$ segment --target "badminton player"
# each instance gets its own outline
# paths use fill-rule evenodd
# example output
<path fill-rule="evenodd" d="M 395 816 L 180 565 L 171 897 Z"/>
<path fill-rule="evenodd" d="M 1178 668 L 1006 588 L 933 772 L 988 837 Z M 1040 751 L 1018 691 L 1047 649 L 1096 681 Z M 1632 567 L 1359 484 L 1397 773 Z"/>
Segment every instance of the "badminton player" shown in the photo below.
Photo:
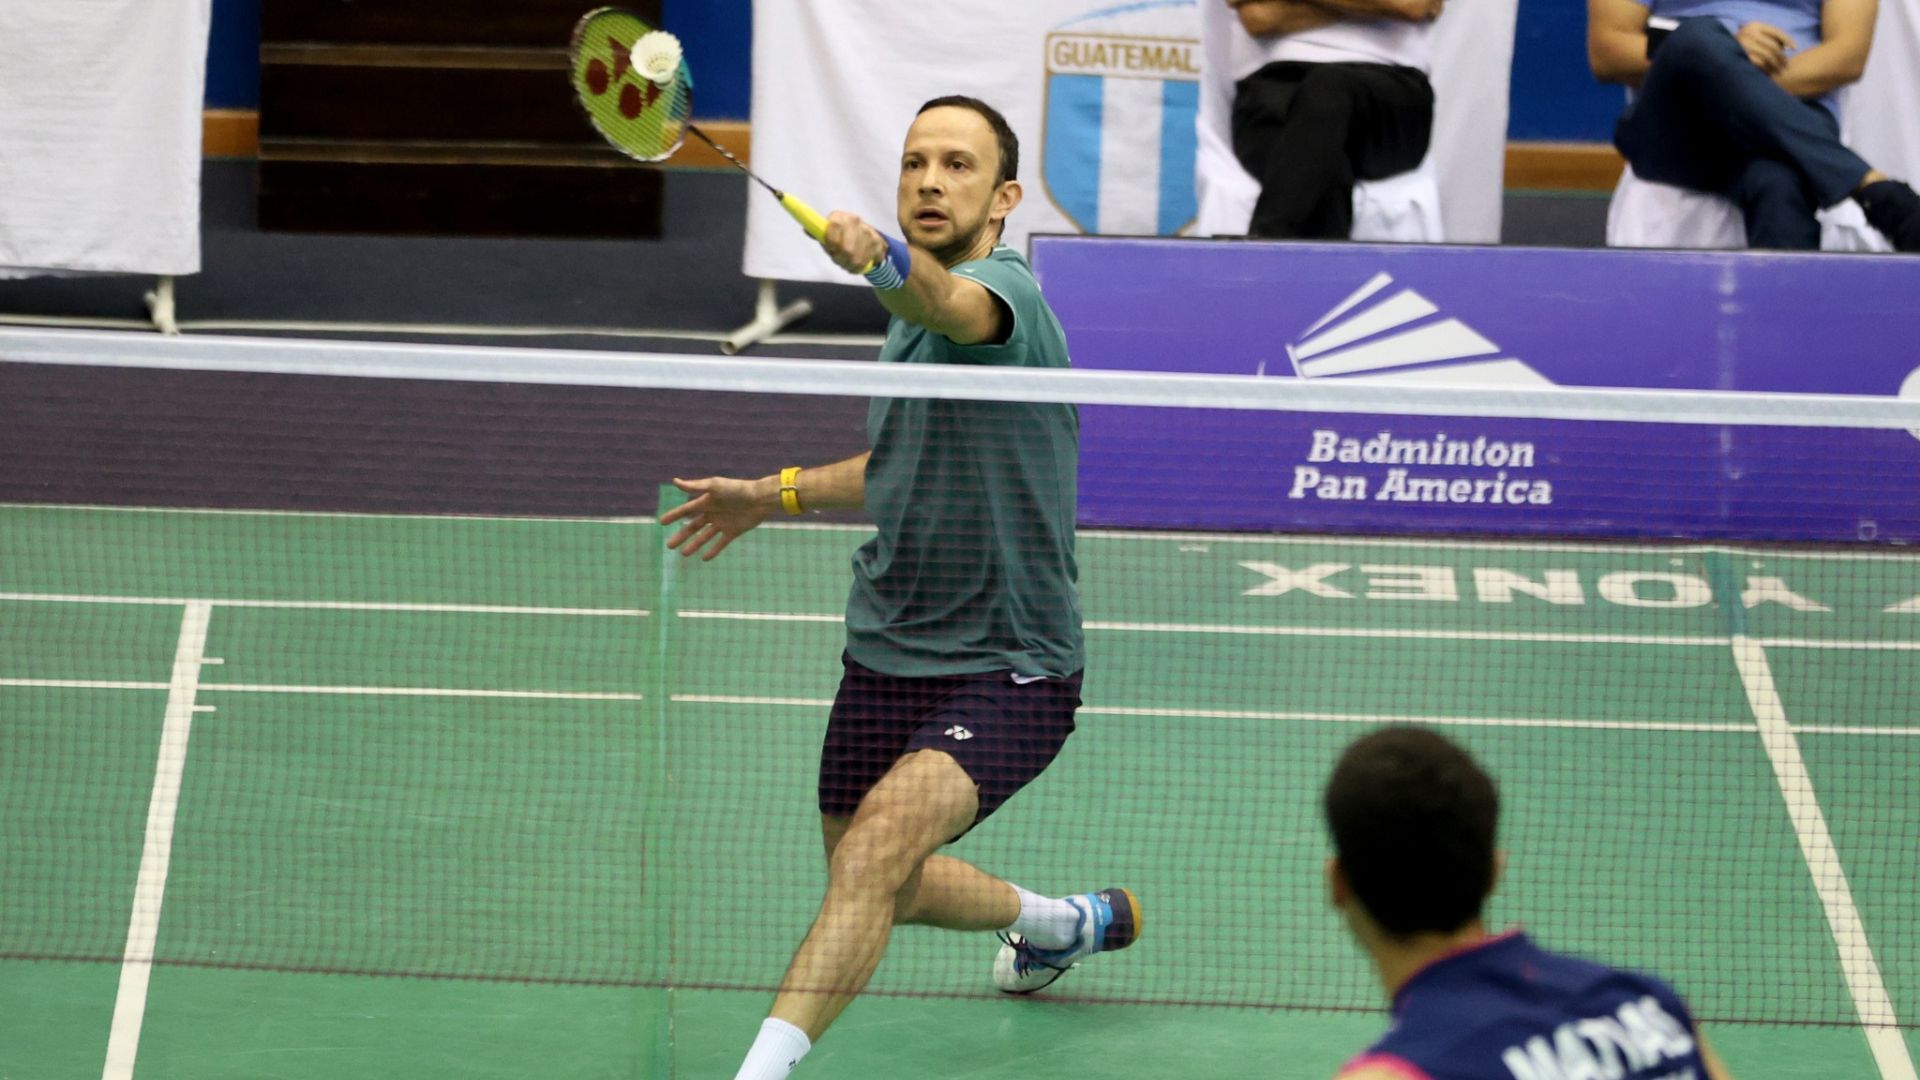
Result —
<path fill-rule="evenodd" d="M 1078 419 L 1071 405 L 876 399 L 869 405 L 869 452 L 821 468 L 788 468 L 755 481 L 720 477 L 674 482 L 692 498 L 661 517 L 680 526 L 667 543 L 685 555 L 715 556 L 736 538 L 775 514 L 864 506 L 878 532 L 854 557 L 843 674 L 820 755 L 818 797 L 829 867 L 827 895 L 736 1078 L 783 1079 L 870 978 L 897 923 L 1002 933 L 993 979 L 1006 992 L 1025 993 L 1046 986 L 1088 955 L 1128 947 L 1140 933 L 1140 908 L 1128 890 L 1112 888 L 1060 898 L 1038 896 L 937 851 L 985 819 L 1049 765 L 1073 730 L 1084 660 L 1074 544 Z M 1061 367 L 1069 363 L 1065 337 L 1024 258 L 999 242 L 1006 217 L 1021 203 L 1017 138 L 998 111 L 975 99 L 948 96 L 926 103 L 907 132 L 897 183 L 898 239 L 846 212 L 831 213 L 822 246 L 841 268 L 865 276 L 892 317 L 882 362 Z"/>
<path fill-rule="evenodd" d="M 1543 950 L 1518 931 L 1488 935 L 1480 911 L 1498 876 L 1502 858 L 1495 845 L 1498 798 L 1493 781 L 1464 751 L 1437 733 L 1414 727 L 1388 727 L 1362 738 L 1345 750 L 1323 796 L 1335 852 L 1326 865 L 1331 898 L 1373 963 L 1392 1004 L 1393 1024 L 1381 1039 L 1339 1071 L 1338 1080 L 1561 1080 L 1574 1076 L 1619 1080 L 1728 1080 L 1729 1075 L 1708 1047 L 1676 992 L 1654 977 Z"/>

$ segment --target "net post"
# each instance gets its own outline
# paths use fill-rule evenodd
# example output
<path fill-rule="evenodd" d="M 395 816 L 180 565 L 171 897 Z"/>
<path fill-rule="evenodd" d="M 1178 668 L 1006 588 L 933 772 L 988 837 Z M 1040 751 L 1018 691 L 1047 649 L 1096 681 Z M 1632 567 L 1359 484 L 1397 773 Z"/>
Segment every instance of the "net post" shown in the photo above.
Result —
<path fill-rule="evenodd" d="M 687 500 L 686 495 L 670 483 L 659 486 L 655 523 L 648 533 L 651 550 L 646 557 L 655 560 L 655 593 L 650 621 L 649 670 L 646 717 L 652 732 L 651 761 L 642 781 L 649 793 L 643 802 L 644 849 L 654 854 L 645 887 L 655 901 L 648 946 L 659 973 L 653 1022 L 645 1027 L 642 1059 L 652 1062 L 648 1076 L 667 1078 L 673 1076 L 674 1000 L 674 915 L 676 904 L 671 821 L 674 810 L 670 756 L 672 629 L 676 616 L 675 597 L 680 557 L 665 545 L 669 527 L 659 524 L 659 517 Z"/>

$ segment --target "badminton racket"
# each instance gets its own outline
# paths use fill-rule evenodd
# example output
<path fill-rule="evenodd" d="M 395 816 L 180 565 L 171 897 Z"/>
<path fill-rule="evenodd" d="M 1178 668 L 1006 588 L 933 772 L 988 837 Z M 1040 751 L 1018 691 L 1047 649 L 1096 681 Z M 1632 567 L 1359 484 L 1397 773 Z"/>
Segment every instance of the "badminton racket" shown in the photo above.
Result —
<path fill-rule="evenodd" d="M 614 147 L 638 162 L 662 162 L 677 152 L 690 132 L 768 191 L 815 241 L 824 240 L 827 227 L 824 217 L 797 197 L 770 184 L 691 121 L 693 78 L 678 38 L 625 9 L 606 7 L 587 12 L 576 25 L 571 42 L 571 75 L 576 97 L 596 130 Z"/>

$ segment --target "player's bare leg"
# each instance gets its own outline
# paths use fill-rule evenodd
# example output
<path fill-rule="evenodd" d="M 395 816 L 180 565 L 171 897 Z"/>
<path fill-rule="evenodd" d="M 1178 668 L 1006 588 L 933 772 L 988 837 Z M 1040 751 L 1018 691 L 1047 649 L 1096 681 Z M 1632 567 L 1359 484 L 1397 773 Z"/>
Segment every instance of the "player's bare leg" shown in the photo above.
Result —
<path fill-rule="evenodd" d="M 1011 926 L 1021 913 L 1020 892 L 1012 885 L 952 856 L 933 854 L 928 856 L 895 896 L 894 925 L 921 925 L 960 931 L 994 931 Z M 829 861 L 853 821 L 849 818 L 822 817 L 822 832 Z"/>
<path fill-rule="evenodd" d="M 820 912 L 789 967 L 771 1011 L 735 1080 L 781 1080 L 871 978 L 890 936 L 901 895 L 933 851 L 965 830 L 977 813 L 979 795 L 971 779 L 950 755 L 926 749 L 902 757 L 865 797 L 829 854 L 829 885 Z"/>
<path fill-rule="evenodd" d="M 954 758 L 940 751 L 923 750 L 904 756 L 865 797 L 829 859 L 829 884 L 821 910 L 785 976 L 770 1015 L 794 1025 L 815 1040 L 871 978 L 890 935 L 901 895 L 931 854 L 971 825 L 978 807 L 977 788 Z"/>
<path fill-rule="evenodd" d="M 895 925 L 918 924 L 956 930 L 1016 930 L 1061 945 L 1063 957 L 1096 951 L 1103 940 L 1117 940 L 1104 922 L 1095 928 L 1085 897 L 1052 899 L 1031 894 L 955 858 L 933 853 L 972 825 L 978 810 L 978 788 L 956 760 L 939 750 L 921 750 L 903 757 L 867 795 L 852 818 L 822 818 L 830 881 L 821 910 L 788 969 L 769 1017 L 736 1080 L 782 1079 L 871 978 Z M 1069 964 L 1042 970 L 1046 984 Z M 1129 921 L 1126 932 L 1129 944 L 1136 924 Z"/>

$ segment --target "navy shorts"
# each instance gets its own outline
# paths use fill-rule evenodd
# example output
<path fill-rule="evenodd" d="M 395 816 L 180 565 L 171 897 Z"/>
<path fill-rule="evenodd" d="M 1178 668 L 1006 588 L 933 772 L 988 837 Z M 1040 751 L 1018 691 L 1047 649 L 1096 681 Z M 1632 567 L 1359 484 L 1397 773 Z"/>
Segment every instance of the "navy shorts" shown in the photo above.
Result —
<path fill-rule="evenodd" d="M 1048 767 L 1073 731 L 1080 700 L 1081 674 L 1017 684 L 1009 670 L 953 676 L 906 677 L 881 674 L 843 656 L 845 672 L 833 705 L 821 754 L 818 795 L 822 815 L 850 818 L 868 791 L 907 753 L 933 748 L 953 756 L 979 788 L 978 824 Z"/>

